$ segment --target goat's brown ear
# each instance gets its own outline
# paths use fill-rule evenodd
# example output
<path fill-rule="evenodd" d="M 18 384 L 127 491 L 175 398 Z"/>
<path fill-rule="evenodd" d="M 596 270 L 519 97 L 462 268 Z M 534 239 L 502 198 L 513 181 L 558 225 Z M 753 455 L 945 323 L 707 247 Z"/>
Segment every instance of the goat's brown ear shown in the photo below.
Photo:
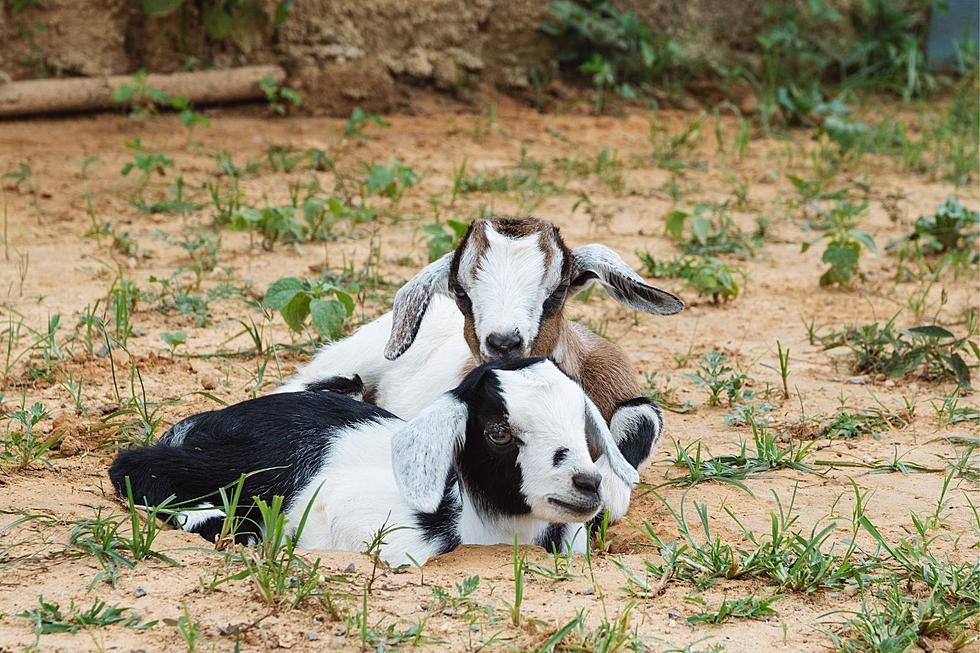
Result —
<path fill-rule="evenodd" d="M 384 352 L 385 358 L 389 360 L 395 360 L 405 352 L 414 341 L 425 313 L 434 294 L 438 292 L 448 293 L 448 279 L 453 253 L 450 252 L 425 267 L 397 291 L 393 304 L 391 333 Z"/>
<path fill-rule="evenodd" d="M 623 260 L 615 251 L 603 245 L 597 244 L 588 244 L 572 250 L 572 259 L 570 292 L 574 293 L 580 291 L 593 281 L 600 283 L 612 297 L 621 303 L 636 310 L 659 315 L 668 315 L 675 314 L 683 310 L 685 306 L 683 301 L 673 294 L 648 284 L 632 269 Z"/>

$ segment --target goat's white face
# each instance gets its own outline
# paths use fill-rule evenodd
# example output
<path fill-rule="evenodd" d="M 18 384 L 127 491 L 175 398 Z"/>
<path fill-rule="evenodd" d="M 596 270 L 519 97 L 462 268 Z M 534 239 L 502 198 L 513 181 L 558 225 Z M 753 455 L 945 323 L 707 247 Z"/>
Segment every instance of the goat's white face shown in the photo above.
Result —
<path fill-rule="evenodd" d="M 541 329 L 545 302 L 563 283 L 562 273 L 564 254 L 547 232 L 542 231 L 519 237 L 512 237 L 498 233 L 490 222 L 483 226 L 483 237 L 470 237 L 463 246 L 451 288 L 467 320 L 467 331 L 471 332 L 471 347 L 475 346 L 482 362 L 503 358 L 521 357 L 529 355 Z"/>
<path fill-rule="evenodd" d="M 516 462 L 520 469 L 522 495 L 536 518 L 560 522 L 590 519 L 600 507 L 599 487 L 602 477 L 591 457 L 588 443 L 586 398 L 580 387 L 548 361 L 518 370 L 496 372 L 501 394 L 507 408 L 509 425 L 516 449 Z"/>
<path fill-rule="evenodd" d="M 597 408 L 574 381 L 567 377 L 551 360 L 538 358 L 496 362 L 475 368 L 454 391 L 447 393 L 393 436 L 392 451 L 396 479 L 403 495 L 416 510 L 433 513 L 443 500 L 448 472 L 454 467 L 470 500 L 486 517 L 530 515 L 541 520 L 566 523 L 587 520 L 599 510 L 601 476 L 593 460 L 604 454 L 614 474 L 631 486 L 639 476 L 621 454 Z"/>
<path fill-rule="evenodd" d="M 429 264 L 396 293 L 393 308 L 392 331 L 384 353 L 389 360 L 397 359 L 414 341 L 433 293 L 450 292 L 465 318 L 463 334 L 473 355 L 482 363 L 528 356 L 546 356 L 554 353 L 563 331 L 562 309 L 567 297 L 581 290 L 594 281 L 602 285 L 612 298 L 636 310 L 663 315 L 675 314 L 684 308 L 683 302 L 672 294 L 649 285 L 613 251 L 603 245 L 591 244 L 568 250 L 553 224 L 534 219 L 489 218 L 474 221 L 455 251 Z"/>

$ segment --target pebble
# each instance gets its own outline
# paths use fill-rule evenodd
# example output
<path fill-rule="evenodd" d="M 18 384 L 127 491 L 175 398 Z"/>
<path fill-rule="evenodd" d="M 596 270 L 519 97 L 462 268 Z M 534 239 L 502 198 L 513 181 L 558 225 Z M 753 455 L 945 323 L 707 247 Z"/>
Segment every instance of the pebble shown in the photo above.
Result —
<path fill-rule="evenodd" d="M 310 631 L 306 635 L 307 639 L 310 641 L 315 641 L 319 640 L 319 635 L 315 632 Z"/>
<path fill-rule="evenodd" d="M 592 595 L 594 592 L 593 588 L 590 587 L 585 589 L 581 592 L 583 596 L 584 595 L 589 596 L 587 595 Z"/>
<path fill-rule="evenodd" d="M 345 573 L 355 573 L 356 569 L 356 565 L 352 561 L 345 569 Z"/>
<path fill-rule="evenodd" d="M 851 377 L 847 379 L 848 384 L 849 383 L 856 384 L 862 384 L 866 383 L 864 377 L 860 376 L 854 376 L 856 377 Z"/>
<path fill-rule="evenodd" d="M 674 620 L 681 616 L 679 611 L 673 609 L 669 609 L 671 610 L 668 610 L 667 615 L 670 620 Z"/>
<path fill-rule="evenodd" d="M 133 593 L 136 598 L 140 598 L 146 595 L 147 593 L 145 589 L 141 586 L 137 586 L 134 591 Z"/>

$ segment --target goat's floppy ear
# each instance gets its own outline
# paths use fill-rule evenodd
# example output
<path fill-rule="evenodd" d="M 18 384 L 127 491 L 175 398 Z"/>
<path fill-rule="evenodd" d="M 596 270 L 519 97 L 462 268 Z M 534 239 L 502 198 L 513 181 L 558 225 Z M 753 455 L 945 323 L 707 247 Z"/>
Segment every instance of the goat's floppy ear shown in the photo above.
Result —
<path fill-rule="evenodd" d="M 453 253 L 450 252 L 425 267 L 397 291 L 393 304 L 393 315 L 391 333 L 384 352 L 385 358 L 389 360 L 395 360 L 405 352 L 413 343 L 425 313 L 433 295 L 437 292 L 448 293 L 448 279 Z"/>
<path fill-rule="evenodd" d="M 685 307 L 684 302 L 673 294 L 650 285 L 631 269 L 615 251 L 603 245 L 597 244 L 590 244 L 572 249 L 571 292 L 576 292 L 582 289 L 590 282 L 594 280 L 601 284 L 613 298 L 625 305 L 636 310 L 659 315 L 669 315 L 678 313 Z"/>
<path fill-rule="evenodd" d="M 596 459 L 605 454 L 610 467 L 616 475 L 630 487 L 639 481 L 639 473 L 624 457 L 620 451 L 607 425 L 600 412 L 593 402 L 586 395 L 585 400 L 585 430 L 590 454 Z"/>
<path fill-rule="evenodd" d="M 404 425 L 392 438 L 392 465 L 397 486 L 401 494 L 414 510 L 429 513 L 437 510 L 443 498 L 447 476 L 465 437 L 468 412 L 467 406 L 452 394 L 447 393 L 424 410 L 415 418 Z"/>

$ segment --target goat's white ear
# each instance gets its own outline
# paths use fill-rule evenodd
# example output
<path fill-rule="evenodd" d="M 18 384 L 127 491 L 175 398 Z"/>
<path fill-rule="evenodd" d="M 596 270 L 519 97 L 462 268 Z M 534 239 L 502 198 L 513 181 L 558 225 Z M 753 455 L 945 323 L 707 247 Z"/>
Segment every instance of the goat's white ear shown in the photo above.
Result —
<path fill-rule="evenodd" d="M 590 453 L 596 460 L 604 454 L 612 471 L 630 487 L 639 482 L 639 473 L 625 458 L 620 451 L 606 423 L 597 407 L 588 396 L 585 396 L 585 430 Z"/>
<path fill-rule="evenodd" d="M 465 437 L 468 412 L 466 405 L 453 395 L 447 393 L 430 405 L 415 418 L 404 425 L 392 438 L 392 464 L 396 483 L 401 494 L 413 509 L 428 513 L 436 511 L 441 503 L 445 490 L 447 476 Z"/>
<path fill-rule="evenodd" d="M 621 303 L 636 310 L 659 315 L 668 315 L 675 314 L 683 310 L 685 306 L 683 301 L 673 294 L 650 285 L 622 260 L 618 253 L 603 245 L 597 244 L 588 244 L 572 250 L 571 292 L 577 292 L 594 280 L 601 284 L 611 296 Z"/>
<path fill-rule="evenodd" d="M 432 297 L 437 292 L 448 293 L 448 279 L 453 253 L 450 252 L 425 267 L 397 291 L 393 304 L 393 316 L 391 333 L 384 352 L 385 358 L 389 360 L 395 360 L 405 352 L 413 343 Z"/>

